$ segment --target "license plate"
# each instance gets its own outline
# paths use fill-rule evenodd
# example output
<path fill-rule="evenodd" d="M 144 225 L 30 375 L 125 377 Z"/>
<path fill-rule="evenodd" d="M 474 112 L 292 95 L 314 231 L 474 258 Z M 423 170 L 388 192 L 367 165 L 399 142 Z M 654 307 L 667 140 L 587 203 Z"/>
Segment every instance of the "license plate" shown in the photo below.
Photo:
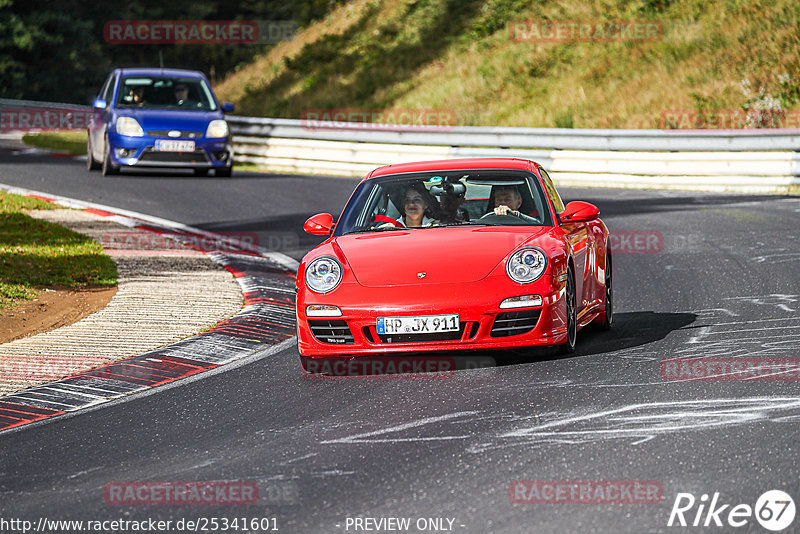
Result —
<path fill-rule="evenodd" d="M 458 314 L 450 314 L 446 315 L 418 316 L 394 317 L 381 317 L 377 318 L 377 330 L 378 334 L 417 334 L 458 331 L 460 327 L 459 317 Z"/>
<path fill-rule="evenodd" d="M 155 145 L 155 151 L 176 152 L 195 152 L 195 141 L 162 140 L 156 140 Z"/>

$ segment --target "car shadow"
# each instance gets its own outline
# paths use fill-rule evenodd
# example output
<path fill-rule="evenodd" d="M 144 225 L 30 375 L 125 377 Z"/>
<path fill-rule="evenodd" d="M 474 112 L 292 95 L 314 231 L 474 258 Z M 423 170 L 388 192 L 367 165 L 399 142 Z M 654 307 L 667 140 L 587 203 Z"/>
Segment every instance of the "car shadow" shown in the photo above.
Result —
<path fill-rule="evenodd" d="M 638 312 L 614 313 L 614 325 L 610 331 L 604 331 L 592 324 L 579 331 L 575 351 L 568 355 L 560 355 L 556 348 L 537 348 L 520 351 L 505 351 L 495 356 L 498 366 L 597 355 L 636 347 L 649 344 L 663 339 L 670 333 L 691 324 L 698 318 L 694 313 L 679 313 L 640 311 Z"/>
<path fill-rule="evenodd" d="M 692 313 L 674 313 L 643 311 L 614 314 L 615 326 L 607 332 L 590 326 L 583 329 L 579 334 L 575 352 L 567 356 L 560 355 L 557 348 L 548 347 L 520 350 L 496 350 L 416 352 L 407 354 L 325 358 L 315 359 L 305 358 L 304 376 L 311 377 L 321 375 L 338 378 L 358 376 L 382 376 L 398 374 L 421 375 L 427 373 L 450 376 L 457 371 L 508 366 L 602 354 L 649 344 L 664 339 L 670 332 L 687 326 L 696 320 L 697 315 Z"/>

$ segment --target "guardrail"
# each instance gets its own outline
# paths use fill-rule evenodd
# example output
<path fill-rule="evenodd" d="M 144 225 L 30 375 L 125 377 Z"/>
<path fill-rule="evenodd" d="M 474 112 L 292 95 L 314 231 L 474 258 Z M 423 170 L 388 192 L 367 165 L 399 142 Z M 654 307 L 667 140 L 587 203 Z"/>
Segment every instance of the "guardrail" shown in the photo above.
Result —
<path fill-rule="evenodd" d="M 90 106 L 21 100 L 0 99 L 0 133 L 15 131 L 60 130 L 85 130 L 93 114 L 93 110 Z"/>
<path fill-rule="evenodd" d="M 791 193 L 800 190 L 800 139 L 799 130 L 618 130 L 455 127 L 389 129 L 379 125 L 230 116 L 228 121 L 235 135 L 236 161 L 255 164 L 276 172 L 294 172 L 361 177 L 376 166 L 421 160 L 479 157 L 516 157 L 536 160 L 550 171 L 559 185 L 732 191 L 757 193 L 770 192 Z"/>
<path fill-rule="evenodd" d="M 234 138 L 236 163 L 257 165 L 269 171 L 359 177 L 379 166 L 412 161 L 480 157 L 516 157 L 536 160 L 550 171 L 559 185 L 726 191 L 761 193 L 798 193 L 800 189 L 800 130 L 621 130 L 475 127 L 411 127 L 389 128 L 385 125 L 227 116 Z M 42 109 L 46 115 L 48 109 L 81 112 L 91 111 L 87 106 L 0 99 L 0 114 L 9 109 Z"/>

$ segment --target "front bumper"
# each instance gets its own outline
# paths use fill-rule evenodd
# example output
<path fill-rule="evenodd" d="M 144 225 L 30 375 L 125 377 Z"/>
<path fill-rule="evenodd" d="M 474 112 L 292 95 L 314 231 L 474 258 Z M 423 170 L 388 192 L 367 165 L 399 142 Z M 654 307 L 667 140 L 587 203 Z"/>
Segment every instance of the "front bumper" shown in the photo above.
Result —
<path fill-rule="evenodd" d="M 300 355 L 312 357 L 343 356 L 449 350 L 500 349 L 561 344 L 566 340 L 565 284 L 546 274 L 534 283 L 524 285 L 515 283 L 502 275 L 467 284 L 436 284 L 374 288 L 367 288 L 354 283 L 343 283 L 329 294 L 320 295 L 301 287 L 297 301 L 298 348 Z M 376 326 L 378 317 L 437 315 L 458 313 L 460 326 L 459 332 L 427 334 L 379 335 Z M 534 294 L 542 296 L 541 306 L 501 310 L 500 303 L 506 298 Z M 342 312 L 341 317 L 307 317 L 306 307 L 312 304 L 336 305 Z"/>
<path fill-rule="evenodd" d="M 200 139 L 157 137 L 131 137 L 118 135 L 110 140 L 111 160 L 114 165 L 125 167 L 162 167 L 185 168 L 203 168 L 207 169 L 231 167 L 233 160 L 233 148 L 229 138 L 217 139 Z M 195 145 L 195 152 L 178 152 L 158 151 L 154 150 L 156 139 L 184 141 L 193 141 Z"/>

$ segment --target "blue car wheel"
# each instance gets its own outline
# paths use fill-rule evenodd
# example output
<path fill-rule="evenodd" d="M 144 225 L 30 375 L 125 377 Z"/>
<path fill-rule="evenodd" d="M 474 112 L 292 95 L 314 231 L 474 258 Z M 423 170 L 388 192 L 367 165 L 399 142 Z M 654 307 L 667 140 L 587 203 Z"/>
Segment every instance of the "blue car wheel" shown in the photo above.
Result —
<path fill-rule="evenodd" d="M 102 175 L 105 176 L 115 175 L 119 173 L 119 167 L 114 165 L 111 161 L 110 145 L 107 137 L 106 136 L 105 144 L 103 161 L 102 162 Z"/>

